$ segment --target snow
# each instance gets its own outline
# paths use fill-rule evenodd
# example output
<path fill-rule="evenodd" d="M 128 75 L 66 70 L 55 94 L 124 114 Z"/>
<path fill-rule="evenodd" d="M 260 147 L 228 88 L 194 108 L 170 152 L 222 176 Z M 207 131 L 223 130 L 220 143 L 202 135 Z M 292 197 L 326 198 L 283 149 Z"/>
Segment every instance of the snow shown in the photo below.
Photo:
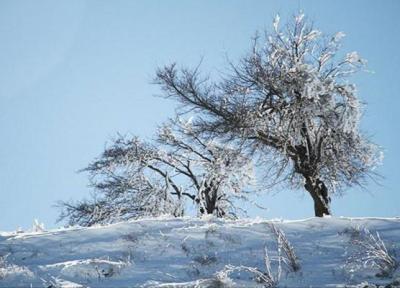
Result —
<path fill-rule="evenodd" d="M 355 51 L 351 52 L 346 55 L 346 60 L 350 63 L 356 63 L 361 61 L 362 60 L 358 53 Z"/>
<path fill-rule="evenodd" d="M 49 231 L 19 232 L 0 232 L 0 287 L 212 287 L 263 287 L 253 279 L 253 274 L 244 271 L 224 273 L 226 267 L 251 267 L 265 272 L 264 252 L 267 247 L 271 263 L 271 270 L 276 275 L 278 267 L 276 240 L 270 228 L 271 223 L 283 230 L 299 258 L 301 267 L 298 272 L 289 272 L 282 267 L 282 275 L 278 287 L 353 287 L 365 287 L 366 283 L 383 284 L 393 283 L 400 275 L 399 269 L 386 278 L 378 278 L 376 268 L 353 265 L 349 260 L 356 251 L 350 241 L 357 229 L 366 228 L 373 233 L 378 232 L 388 251 L 394 251 L 393 255 L 400 255 L 400 218 L 312 218 L 293 221 L 256 219 L 222 220 L 215 217 L 191 218 L 159 218 L 142 219 L 109 225 L 86 228 L 78 227 L 63 228 Z"/>
<path fill-rule="evenodd" d="M 333 39 L 335 42 L 339 42 L 340 40 L 346 36 L 346 34 L 344 32 L 340 31 L 338 32 L 334 35 Z"/>
<path fill-rule="evenodd" d="M 273 24 L 275 31 L 278 31 L 278 27 L 280 20 L 280 16 L 277 14 L 274 19 Z"/>

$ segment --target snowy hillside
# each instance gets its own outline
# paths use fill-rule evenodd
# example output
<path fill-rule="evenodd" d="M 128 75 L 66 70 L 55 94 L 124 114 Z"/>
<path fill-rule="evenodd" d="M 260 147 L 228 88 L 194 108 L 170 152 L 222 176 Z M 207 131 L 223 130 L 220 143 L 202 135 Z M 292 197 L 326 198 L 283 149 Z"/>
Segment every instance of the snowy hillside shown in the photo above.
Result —
<path fill-rule="evenodd" d="M 265 256 L 266 246 L 271 264 L 271 274 L 279 287 L 366 287 L 366 283 L 396 286 L 400 277 L 400 269 L 393 269 L 386 275 L 380 275 L 379 261 L 367 261 L 368 251 L 355 244 L 359 240 L 372 235 L 380 244 L 377 231 L 388 252 L 396 261 L 400 261 L 400 218 L 385 219 L 375 218 L 354 219 L 344 218 L 314 218 L 296 221 L 269 221 L 261 219 L 252 219 L 233 221 L 224 221 L 213 219 L 145 219 L 100 227 L 63 229 L 45 232 L 28 233 L 4 232 L 0 233 L 0 287 L 266 287 L 257 273 L 266 273 Z M 277 239 L 271 228 L 271 222 L 285 233 L 299 259 L 300 269 L 296 272 L 291 272 L 289 268 L 278 255 Z M 371 234 L 365 235 L 364 228 L 368 228 Z M 278 258 L 282 260 L 280 270 Z M 361 262 L 367 262 L 364 268 Z M 281 256 L 285 256 L 281 249 Z"/>

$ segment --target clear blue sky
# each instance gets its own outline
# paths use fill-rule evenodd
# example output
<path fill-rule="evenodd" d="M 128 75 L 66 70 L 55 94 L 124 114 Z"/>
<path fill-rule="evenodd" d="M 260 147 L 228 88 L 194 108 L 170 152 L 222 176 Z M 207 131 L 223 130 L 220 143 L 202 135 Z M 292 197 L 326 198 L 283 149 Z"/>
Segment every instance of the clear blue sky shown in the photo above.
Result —
<path fill-rule="evenodd" d="M 156 126 L 173 113 L 175 104 L 153 96 L 159 92 L 158 87 L 150 84 L 156 67 L 174 61 L 187 65 L 195 65 L 203 55 L 205 69 L 223 69 L 226 65 L 225 54 L 234 60 L 248 50 L 254 30 L 270 26 L 273 16 L 278 12 L 284 19 L 301 8 L 323 32 L 332 33 L 343 30 L 346 34 L 344 49 L 358 52 L 369 61 L 369 68 L 376 73 L 364 73 L 355 79 L 359 86 L 360 97 L 369 104 L 362 125 L 385 150 L 385 161 L 379 172 L 385 177 L 380 186 L 372 184 L 368 186 L 369 191 L 351 190 L 343 197 L 333 199 L 333 213 L 338 216 L 400 216 L 399 164 L 400 86 L 400 32 L 400 1 L 266 1 L 147 1 L 3 1 L 0 7 L 0 231 L 31 227 L 34 217 L 44 222 L 47 227 L 54 227 L 58 212 L 53 206 L 57 200 L 80 199 L 89 193 L 86 175 L 76 173 L 103 150 L 106 141 L 118 131 L 122 133 L 130 132 L 145 137 L 152 134 Z M 279 195 L 262 197 L 259 202 L 268 207 L 268 211 L 251 209 L 250 216 L 294 218 L 313 216 L 312 202 L 304 192 L 282 191 Z"/>

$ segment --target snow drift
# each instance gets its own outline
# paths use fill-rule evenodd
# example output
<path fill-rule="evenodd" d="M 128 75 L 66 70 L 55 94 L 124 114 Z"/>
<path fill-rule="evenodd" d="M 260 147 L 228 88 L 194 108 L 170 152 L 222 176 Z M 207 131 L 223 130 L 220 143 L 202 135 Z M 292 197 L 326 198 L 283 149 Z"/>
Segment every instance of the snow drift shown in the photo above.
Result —
<path fill-rule="evenodd" d="M 105 226 L 87 228 L 77 227 L 65 228 L 51 231 L 31 232 L 0 232 L 0 287 L 267 287 L 256 274 L 239 267 L 248 267 L 266 275 L 265 250 L 269 256 L 271 273 L 279 287 L 368 287 L 373 284 L 390 285 L 395 288 L 400 278 L 400 271 L 396 266 L 383 276 L 375 262 L 362 257 L 369 254 L 357 245 L 365 227 L 373 234 L 377 232 L 388 253 L 398 264 L 400 252 L 400 218 L 313 218 L 295 221 L 248 219 L 226 221 L 213 218 L 198 219 L 194 218 L 149 218 Z M 288 269 L 278 256 L 282 254 L 270 223 L 283 231 L 298 257 L 300 268 L 295 272 Z"/>

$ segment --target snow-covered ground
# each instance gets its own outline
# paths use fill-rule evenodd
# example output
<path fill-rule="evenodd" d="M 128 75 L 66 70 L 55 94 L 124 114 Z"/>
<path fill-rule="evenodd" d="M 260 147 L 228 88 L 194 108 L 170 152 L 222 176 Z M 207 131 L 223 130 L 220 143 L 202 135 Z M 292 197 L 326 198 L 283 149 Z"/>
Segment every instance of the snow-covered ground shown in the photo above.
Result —
<path fill-rule="evenodd" d="M 227 265 L 252 267 L 264 272 L 266 271 L 264 260 L 266 246 L 271 261 L 273 277 L 278 278 L 277 242 L 269 224 L 273 223 L 283 231 L 294 248 L 300 261 L 301 269 L 291 273 L 283 263 L 278 287 L 365 287 L 367 282 L 371 284 L 390 284 L 395 288 L 400 275 L 399 269 L 384 277 L 377 276 L 379 269 L 374 267 L 358 265 L 356 259 L 362 257 L 353 242 L 366 227 L 374 234 L 378 232 L 390 255 L 399 261 L 400 251 L 400 218 L 313 218 L 295 221 L 269 221 L 262 219 L 246 219 L 234 221 L 224 221 L 210 218 L 206 219 L 187 218 L 177 219 L 144 219 L 104 226 L 85 228 L 76 227 L 43 232 L 0 232 L 0 287 L 263 287 L 255 278 L 253 273 L 237 270 L 231 274 L 225 273 Z"/>

